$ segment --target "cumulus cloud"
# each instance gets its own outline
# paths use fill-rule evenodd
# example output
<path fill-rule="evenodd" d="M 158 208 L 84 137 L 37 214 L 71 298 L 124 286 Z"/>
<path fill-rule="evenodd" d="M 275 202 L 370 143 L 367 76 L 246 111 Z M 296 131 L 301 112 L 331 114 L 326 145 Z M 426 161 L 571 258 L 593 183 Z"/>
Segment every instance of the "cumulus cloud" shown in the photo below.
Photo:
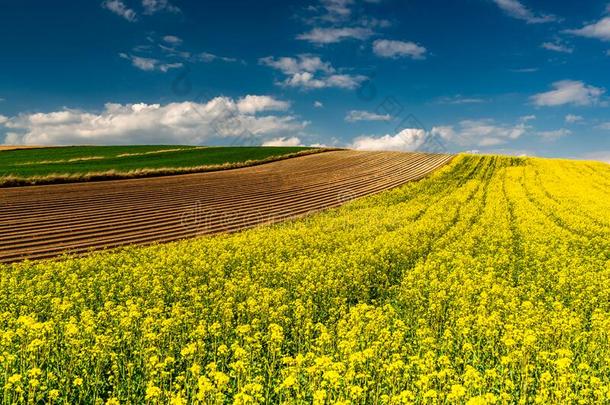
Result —
<path fill-rule="evenodd" d="M 270 96 L 262 95 L 248 95 L 237 101 L 237 108 L 240 113 L 247 114 L 253 114 L 265 111 L 285 111 L 290 108 L 290 103 L 288 102 L 276 99 Z"/>
<path fill-rule="evenodd" d="M 371 112 L 358 110 L 352 110 L 345 116 L 345 121 L 349 122 L 368 121 L 388 121 L 392 120 L 391 114 L 379 114 Z"/>
<path fill-rule="evenodd" d="M 552 83 L 553 90 L 533 95 L 530 99 L 536 106 L 557 106 L 570 104 L 580 106 L 586 106 L 599 103 L 601 97 L 605 91 L 604 89 L 588 85 L 581 81 L 565 80 Z"/>
<path fill-rule="evenodd" d="M 322 61 L 320 57 L 307 54 L 297 55 L 297 58 L 289 57 L 278 57 L 280 58 L 269 57 L 261 58 L 260 63 L 278 70 L 287 75 L 291 75 L 303 72 L 307 72 L 314 73 L 319 71 L 325 73 L 333 73 L 335 70 L 330 63 Z"/>
<path fill-rule="evenodd" d="M 606 130 L 610 130 L 610 122 L 606 122 L 602 123 L 595 127 L 598 129 Z"/>
<path fill-rule="evenodd" d="M 8 123 L 8 117 L 4 116 L 5 115 L 0 115 L 0 125 L 2 125 L 6 123 L 7 121 Z"/>
<path fill-rule="evenodd" d="M 566 53 L 570 54 L 573 53 L 574 49 L 564 44 L 557 42 L 545 42 L 541 44 L 541 47 L 548 50 L 561 53 Z"/>
<path fill-rule="evenodd" d="M 390 24 L 385 20 L 380 20 L 366 16 L 360 17 L 363 11 L 361 7 L 355 7 L 363 3 L 380 3 L 382 0 L 320 0 L 318 5 L 311 5 L 306 8 L 307 11 L 315 13 L 313 17 L 305 20 L 310 23 L 321 23 L 319 22 L 334 24 L 344 23 L 349 21 L 360 20 L 371 26 L 386 26 Z"/>
<path fill-rule="evenodd" d="M 182 10 L 167 0 L 142 0 L 143 15 L 151 15 L 163 11 L 174 13 L 178 13 Z M 133 22 L 137 21 L 137 13 L 126 5 L 123 0 L 104 0 L 102 3 L 102 7 L 122 17 L 128 21 Z"/>
<path fill-rule="evenodd" d="M 82 144 L 142 144 L 159 143 L 198 144 L 250 136 L 262 143 L 287 131 L 293 132 L 304 129 L 307 123 L 298 121 L 293 115 L 260 115 L 256 113 L 273 110 L 286 111 L 287 103 L 265 96 L 247 96 L 237 100 L 226 97 L 218 97 L 204 103 L 186 102 L 163 104 L 118 104 L 108 103 L 101 112 L 91 112 L 75 109 L 69 109 L 46 113 L 21 114 L 7 119 L 3 125 L 10 130 L 4 142 L 10 144 L 34 144 L 49 145 Z"/>
<path fill-rule="evenodd" d="M 321 0 L 320 2 L 322 7 L 324 11 L 321 16 L 320 19 L 331 22 L 335 22 L 344 21 L 350 18 L 351 14 L 351 7 L 354 3 L 354 0 Z"/>
<path fill-rule="evenodd" d="M 503 144 L 519 138 L 532 128 L 527 123 L 534 116 L 527 116 L 522 118 L 514 125 L 505 125 L 499 124 L 490 119 L 468 120 L 463 120 L 456 126 L 441 126 L 435 127 L 430 131 L 434 135 L 438 135 L 443 139 L 454 143 L 461 146 L 466 146 L 470 147 L 475 146 L 483 147 Z"/>
<path fill-rule="evenodd" d="M 144 71 L 153 71 L 168 72 L 169 70 L 183 67 L 183 63 L 180 62 L 166 63 L 154 58 L 149 58 L 132 55 L 124 53 L 120 53 L 119 56 L 124 59 L 131 61 L 132 65 L 137 68 Z"/>
<path fill-rule="evenodd" d="M 425 59 L 426 48 L 420 46 L 413 42 L 408 42 L 393 40 L 380 39 L 373 42 L 373 52 L 378 56 L 386 58 L 392 58 L 409 57 L 413 59 Z"/>
<path fill-rule="evenodd" d="M 349 148 L 359 150 L 382 151 L 416 151 L 425 141 L 426 133 L 423 129 L 407 128 L 394 135 L 387 134 L 379 137 L 371 136 L 362 136 L 355 138 Z"/>
<path fill-rule="evenodd" d="M 315 101 L 313 104 L 314 107 L 317 108 L 323 108 L 323 103 L 319 101 Z"/>
<path fill-rule="evenodd" d="M 150 15 L 154 14 L 158 12 L 165 11 L 173 13 L 178 13 L 182 10 L 176 6 L 171 3 L 167 0 L 142 0 L 142 5 L 144 9 L 144 14 Z"/>
<path fill-rule="evenodd" d="M 558 20 L 557 16 L 546 14 L 537 14 L 529 9 L 518 0 L 493 0 L 496 5 L 509 16 L 525 21 L 530 24 L 535 24 L 552 22 Z"/>
<path fill-rule="evenodd" d="M 278 146 L 282 147 L 293 146 L 303 146 L 300 139 L 297 137 L 289 137 L 291 138 L 283 137 L 277 137 L 279 138 L 274 138 L 267 141 L 263 142 L 262 146 Z"/>
<path fill-rule="evenodd" d="M 544 139 L 549 141 L 553 141 L 566 136 L 570 135 L 572 132 L 571 130 L 563 128 L 560 129 L 547 131 L 540 131 L 536 133 Z"/>
<path fill-rule="evenodd" d="M 102 7 L 122 17 L 128 21 L 133 22 L 137 20 L 137 14 L 134 10 L 127 7 L 123 1 L 119 0 L 107 0 L 102 3 Z"/>
<path fill-rule="evenodd" d="M 318 5 L 311 5 L 306 7 L 306 11 L 313 14 L 313 16 L 304 18 L 305 23 L 311 26 L 309 30 L 298 35 L 296 39 L 307 41 L 316 45 L 324 45 L 336 43 L 348 40 L 366 40 L 377 33 L 374 31 L 379 28 L 386 28 L 391 26 L 391 22 L 384 19 L 380 19 L 370 15 L 370 11 L 363 7 L 363 3 L 378 3 L 382 0 L 319 0 Z"/>
<path fill-rule="evenodd" d="M 163 41 L 164 41 L 172 45 L 179 45 L 183 42 L 182 39 L 176 36 L 172 35 L 167 35 L 163 37 Z"/>
<path fill-rule="evenodd" d="M 610 17 L 603 17 L 600 21 L 587 25 L 586 25 L 579 29 L 570 29 L 565 31 L 565 32 L 578 36 L 598 39 L 604 41 L 610 41 Z"/>
<path fill-rule="evenodd" d="M 298 35 L 296 39 L 304 40 L 319 45 L 335 43 L 348 39 L 364 40 L 373 35 L 373 31 L 369 28 L 363 27 L 353 27 L 331 28 L 323 28 L 317 27 L 308 32 Z"/>
<path fill-rule="evenodd" d="M 308 72 L 303 72 L 305 73 L 296 74 L 284 81 L 284 85 L 288 87 L 294 87 L 304 89 L 338 88 L 345 89 L 355 89 L 367 78 L 361 75 L 356 76 L 345 74 L 335 74 L 321 78 L 317 78 L 312 74 Z"/>
<path fill-rule="evenodd" d="M 571 124 L 579 122 L 583 120 L 583 117 L 578 115 L 571 114 L 567 114 L 565 117 L 565 122 L 569 124 Z"/>
<path fill-rule="evenodd" d="M 295 58 L 289 57 L 283 57 L 277 58 L 271 57 L 267 57 L 259 59 L 259 63 L 277 70 L 286 76 L 284 80 L 278 83 L 283 86 L 298 88 L 305 90 L 328 88 L 355 89 L 367 78 L 361 75 L 342 74 L 336 71 L 330 63 L 322 61 L 318 56 L 303 54 Z"/>

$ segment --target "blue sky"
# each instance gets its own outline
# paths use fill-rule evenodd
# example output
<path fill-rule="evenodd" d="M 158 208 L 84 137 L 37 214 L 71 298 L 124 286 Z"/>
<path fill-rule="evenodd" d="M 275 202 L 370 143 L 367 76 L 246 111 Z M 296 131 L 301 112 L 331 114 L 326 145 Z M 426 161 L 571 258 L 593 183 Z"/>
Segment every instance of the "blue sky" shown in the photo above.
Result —
<path fill-rule="evenodd" d="M 0 142 L 16 144 L 109 144 L 146 143 L 324 145 L 364 149 L 425 150 L 431 138 L 446 151 L 471 151 L 610 160 L 610 5 L 603 1 L 481 0 L 431 1 L 368 0 L 248 1 L 125 0 L 44 2 L 24 0 L 0 4 L 0 90 Z"/>

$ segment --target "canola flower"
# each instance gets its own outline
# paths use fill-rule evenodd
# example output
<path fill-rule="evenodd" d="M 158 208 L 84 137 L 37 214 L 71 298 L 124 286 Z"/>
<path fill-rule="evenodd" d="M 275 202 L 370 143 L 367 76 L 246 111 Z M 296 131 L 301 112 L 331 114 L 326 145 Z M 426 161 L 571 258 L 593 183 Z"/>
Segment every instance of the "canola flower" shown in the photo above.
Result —
<path fill-rule="evenodd" d="M 27 262 L 0 267 L 0 384 L 2 403 L 181 404 L 267 403 L 362 404 L 410 404 L 608 403 L 610 394 L 610 166 L 601 163 L 485 156 L 459 156 L 448 166 L 428 179 L 350 203 L 343 207 L 297 221 L 226 235 L 142 248 L 137 247 L 50 262 Z"/>

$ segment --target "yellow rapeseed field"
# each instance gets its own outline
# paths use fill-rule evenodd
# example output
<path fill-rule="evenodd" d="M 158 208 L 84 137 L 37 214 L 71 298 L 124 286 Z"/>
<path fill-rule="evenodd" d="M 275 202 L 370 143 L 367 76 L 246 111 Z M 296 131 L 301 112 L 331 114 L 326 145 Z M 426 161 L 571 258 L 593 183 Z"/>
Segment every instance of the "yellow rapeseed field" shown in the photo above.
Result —
<path fill-rule="evenodd" d="M 610 164 L 507 157 L 461 156 L 430 178 L 305 219 L 234 234 L 142 248 L 134 248 L 53 262 L 23 263 L 0 267 L 0 386 L 4 403 L 177 404 L 271 403 L 360 404 L 610 403 Z"/>

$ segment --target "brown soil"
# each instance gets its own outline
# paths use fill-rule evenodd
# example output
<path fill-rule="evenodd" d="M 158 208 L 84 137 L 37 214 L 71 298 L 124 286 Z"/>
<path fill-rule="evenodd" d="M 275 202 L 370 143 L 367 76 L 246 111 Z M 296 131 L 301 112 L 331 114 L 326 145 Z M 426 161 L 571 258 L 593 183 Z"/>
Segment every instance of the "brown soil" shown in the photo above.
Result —
<path fill-rule="evenodd" d="M 161 177 L 72 184 L 64 184 L 0 189 L 0 262 L 12 262 L 27 259 L 49 258 L 66 253 L 83 253 L 93 249 L 111 248 L 136 243 L 168 242 L 195 236 L 236 231 L 266 223 L 273 223 L 341 205 L 351 199 L 371 194 L 420 179 L 450 161 L 451 155 L 387 152 L 361 152 L 344 150 L 311 155 L 235 170 Z"/>
<path fill-rule="evenodd" d="M 9 150 L 29 149 L 33 149 L 46 148 L 47 146 L 24 145 L 0 145 L 0 151 Z"/>

